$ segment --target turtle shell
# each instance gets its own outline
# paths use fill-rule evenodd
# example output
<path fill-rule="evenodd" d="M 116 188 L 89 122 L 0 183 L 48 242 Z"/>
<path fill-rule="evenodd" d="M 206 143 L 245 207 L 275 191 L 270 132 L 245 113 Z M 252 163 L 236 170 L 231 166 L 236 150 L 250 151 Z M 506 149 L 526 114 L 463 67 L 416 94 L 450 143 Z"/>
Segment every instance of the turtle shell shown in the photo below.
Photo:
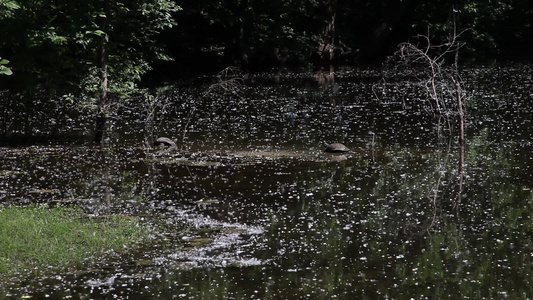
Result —
<path fill-rule="evenodd" d="M 348 152 L 351 150 L 344 145 L 340 143 L 333 143 L 331 144 L 327 144 L 325 149 L 324 152 L 333 153 L 341 153 Z"/>
<path fill-rule="evenodd" d="M 163 146 L 172 147 L 176 147 L 176 143 L 171 139 L 166 137 L 160 137 L 156 139 L 154 143 L 155 146 Z"/>

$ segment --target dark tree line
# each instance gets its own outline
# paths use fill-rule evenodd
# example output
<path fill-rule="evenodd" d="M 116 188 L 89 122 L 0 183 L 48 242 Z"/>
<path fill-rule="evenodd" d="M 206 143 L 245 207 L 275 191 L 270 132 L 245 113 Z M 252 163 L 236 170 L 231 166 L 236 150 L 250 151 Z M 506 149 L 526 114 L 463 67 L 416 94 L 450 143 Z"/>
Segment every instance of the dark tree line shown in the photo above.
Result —
<path fill-rule="evenodd" d="M 430 35 L 435 42 L 445 42 L 452 31 L 454 17 L 459 29 L 469 29 L 462 38 L 468 47 L 462 51 L 469 56 L 476 58 L 498 55 L 526 55 L 530 53 L 533 34 L 532 27 L 533 6 L 526 0 L 495 1 L 491 0 L 463 1 L 439 0 L 433 1 L 395 0 L 236 0 L 219 1 L 199 0 L 184 0 L 178 2 L 184 9 L 177 15 L 179 26 L 164 35 L 164 41 L 168 41 L 171 51 L 179 64 L 189 70 L 217 63 L 221 65 L 239 65 L 247 67 L 273 67 L 291 63 L 295 64 L 310 63 L 350 63 L 381 60 L 395 51 L 397 45 L 419 34 Z"/>
<path fill-rule="evenodd" d="M 208 69 L 212 70 L 231 65 L 254 68 L 283 66 L 287 64 L 330 63 L 351 63 L 382 59 L 394 52 L 397 45 L 419 34 L 430 35 L 434 42 L 446 41 L 451 29 L 454 16 L 459 29 L 469 29 L 462 38 L 467 46 L 466 53 L 473 57 L 496 55 L 529 55 L 533 41 L 533 7 L 528 0 L 446 0 L 426 1 L 404 0 L 141 0 L 120 1 L 100 0 L 83 1 L 41 0 L 0 0 L 0 57 L 9 61 L 2 63 L 2 70 L 9 69 L 24 76 L 22 82 L 14 80 L 1 88 L 26 87 L 46 84 L 59 88 L 76 85 L 88 76 L 90 67 L 97 66 L 97 51 L 100 35 L 109 40 L 107 45 L 110 64 L 114 65 L 112 75 L 138 79 L 155 64 L 160 70 L 171 69 L 173 73 Z M 107 31 L 99 27 L 107 23 Z"/>

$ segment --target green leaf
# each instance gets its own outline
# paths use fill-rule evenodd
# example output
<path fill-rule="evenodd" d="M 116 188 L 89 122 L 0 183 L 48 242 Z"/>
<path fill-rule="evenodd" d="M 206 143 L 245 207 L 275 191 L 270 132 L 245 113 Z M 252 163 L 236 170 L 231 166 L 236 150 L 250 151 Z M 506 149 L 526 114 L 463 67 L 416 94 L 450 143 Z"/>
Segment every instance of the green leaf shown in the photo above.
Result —
<path fill-rule="evenodd" d="M 8 64 L 9 62 L 9 60 L 5 59 L 1 59 L 0 62 L 0 64 L 4 65 L 2 64 Z"/>
<path fill-rule="evenodd" d="M 105 34 L 105 32 L 101 30 L 95 30 L 93 31 L 86 31 L 86 34 L 94 34 L 98 36 L 101 36 Z"/>
<path fill-rule="evenodd" d="M 7 1 L 0 1 L 0 6 L 4 6 L 8 9 L 15 10 L 20 8 L 20 5 L 15 1 L 5 0 Z"/>
<path fill-rule="evenodd" d="M 12 70 L 4 66 L 0 66 L 0 75 L 11 75 L 13 74 Z"/>

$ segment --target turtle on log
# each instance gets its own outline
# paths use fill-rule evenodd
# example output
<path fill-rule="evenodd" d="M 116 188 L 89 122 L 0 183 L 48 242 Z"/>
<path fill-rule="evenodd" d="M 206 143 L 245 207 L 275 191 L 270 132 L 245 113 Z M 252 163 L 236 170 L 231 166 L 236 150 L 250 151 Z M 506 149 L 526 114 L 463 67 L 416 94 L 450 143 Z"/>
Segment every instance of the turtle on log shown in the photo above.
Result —
<path fill-rule="evenodd" d="M 325 148 L 324 152 L 331 153 L 345 153 L 350 151 L 351 150 L 344 145 L 340 143 L 333 143 L 329 144 L 325 143 L 326 148 Z"/>

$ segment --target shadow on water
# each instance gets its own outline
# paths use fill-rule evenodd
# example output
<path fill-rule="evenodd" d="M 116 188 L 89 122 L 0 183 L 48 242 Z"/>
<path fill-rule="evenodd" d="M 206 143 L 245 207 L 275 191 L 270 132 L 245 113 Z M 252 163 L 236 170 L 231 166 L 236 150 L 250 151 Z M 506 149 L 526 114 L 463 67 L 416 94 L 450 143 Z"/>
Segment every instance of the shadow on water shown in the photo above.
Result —
<path fill-rule="evenodd" d="M 23 274 L 3 285 L 5 297 L 94 298 L 274 299 L 487 298 L 526 298 L 533 294 L 529 284 L 533 266 L 531 236 L 532 193 L 531 129 L 531 77 L 514 87 L 493 84 L 518 76 L 522 66 L 469 69 L 468 82 L 474 92 L 467 144 L 463 150 L 436 137 L 433 119 L 425 114 L 419 95 L 399 82 L 383 85 L 372 70 L 354 70 L 322 74 L 261 74 L 250 78 L 242 99 L 195 102 L 198 107 L 184 146 L 159 157 L 149 154 L 141 147 L 143 123 L 136 118 L 116 124 L 117 134 L 112 137 L 114 146 L 105 150 L 82 146 L 39 146 L 1 149 L 0 196 L 1 203 L 56 202 L 79 205 L 92 215 L 117 213 L 140 216 L 159 230 L 151 243 L 129 253 L 116 254 L 71 270 L 51 269 L 38 278 Z M 170 137 L 180 137 L 197 87 L 171 89 L 166 95 L 173 105 L 159 131 Z M 353 151 L 344 155 L 323 154 L 322 141 L 342 141 Z"/>

